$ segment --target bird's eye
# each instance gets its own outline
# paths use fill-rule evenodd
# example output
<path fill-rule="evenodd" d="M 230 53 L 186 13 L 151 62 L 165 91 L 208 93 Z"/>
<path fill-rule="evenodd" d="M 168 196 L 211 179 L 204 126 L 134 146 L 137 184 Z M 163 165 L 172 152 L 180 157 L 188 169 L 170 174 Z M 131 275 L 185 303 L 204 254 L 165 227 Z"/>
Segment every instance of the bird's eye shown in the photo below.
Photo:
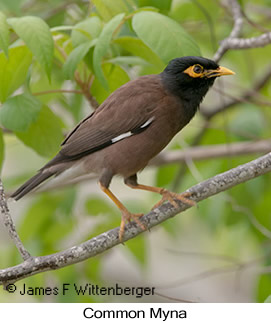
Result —
<path fill-rule="evenodd" d="M 198 65 L 195 65 L 193 69 L 193 72 L 197 74 L 198 74 L 202 73 L 203 69 L 202 66 Z"/>

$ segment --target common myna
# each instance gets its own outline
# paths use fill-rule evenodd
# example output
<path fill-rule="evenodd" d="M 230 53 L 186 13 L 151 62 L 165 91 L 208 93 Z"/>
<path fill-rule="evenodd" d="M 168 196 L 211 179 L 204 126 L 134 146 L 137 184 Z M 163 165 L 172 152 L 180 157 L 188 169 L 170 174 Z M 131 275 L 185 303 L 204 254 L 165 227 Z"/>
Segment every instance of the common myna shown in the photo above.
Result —
<path fill-rule="evenodd" d="M 95 111 L 80 122 L 66 137 L 58 154 L 50 161 L 34 176 L 13 193 L 12 197 L 18 200 L 31 191 L 47 179 L 53 176 L 61 181 L 65 181 L 86 174 L 93 173 L 99 175 L 99 183 L 101 188 L 117 206 L 120 210 L 122 215 L 119 234 L 120 241 L 124 235 L 125 222 L 132 219 L 144 230 L 144 226 L 139 219 L 142 214 L 132 214 L 126 208 L 108 188 L 114 175 L 123 176 L 125 184 L 134 189 L 140 189 L 161 194 L 163 199 L 154 206 L 156 207 L 167 200 L 172 204 L 176 206 L 174 199 L 190 204 L 189 195 L 173 193 L 163 188 L 159 188 L 138 184 L 136 173 L 144 168 L 152 158 L 160 152 L 171 140 L 194 116 L 203 98 L 218 76 L 235 74 L 231 70 L 217 65 L 214 61 L 200 57 L 188 56 L 174 59 L 170 62 L 163 72 L 157 75 L 142 76 L 125 84 L 109 96 Z"/>

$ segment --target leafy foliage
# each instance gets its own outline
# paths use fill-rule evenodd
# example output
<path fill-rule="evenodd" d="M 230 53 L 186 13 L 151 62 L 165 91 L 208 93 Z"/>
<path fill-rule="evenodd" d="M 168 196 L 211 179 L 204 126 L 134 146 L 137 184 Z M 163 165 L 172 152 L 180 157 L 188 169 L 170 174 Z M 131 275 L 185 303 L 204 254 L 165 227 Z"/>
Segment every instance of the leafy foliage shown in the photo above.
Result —
<path fill-rule="evenodd" d="M 178 23 L 168 17 L 155 12 L 147 11 L 142 11 L 135 14 L 133 18 L 133 27 L 138 37 L 156 53 L 163 61 L 166 65 L 171 59 L 182 56 L 200 56 L 200 51 L 198 46 L 188 34 L 183 29 Z"/>
<path fill-rule="evenodd" d="M 232 19 L 218 2 L 191 1 L 169 0 L 117 0 L 67 1 L 61 0 L 31 1 L 31 7 L 25 0 L 0 1 L 0 165 L 3 169 L 3 180 L 13 188 L 37 170 L 57 152 L 65 134 L 80 120 L 95 108 L 93 102 L 102 103 L 111 93 L 131 79 L 141 75 L 161 72 L 171 59 L 185 55 L 198 55 L 212 57 L 221 40 L 228 35 L 232 27 Z M 270 239 L 267 233 L 271 231 L 270 212 L 270 175 L 266 175 L 199 204 L 188 212 L 189 216 L 173 219 L 149 233 L 138 237 L 115 251 L 125 255 L 134 268 L 147 269 L 163 271 L 164 260 L 161 256 L 162 252 L 173 247 L 182 249 L 218 253 L 237 258 L 240 262 L 261 256 L 261 266 L 270 266 Z M 118 210 L 103 197 L 82 193 L 81 186 L 74 187 L 32 195 L 26 203 L 26 210 L 16 203 L 20 212 L 19 231 L 21 238 L 33 254 L 48 254 L 80 242 L 119 225 L 120 219 Z M 219 114 L 208 123 L 208 127 L 201 138 L 202 146 L 266 138 L 271 137 L 270 82 L 253 95 L 252 102 L 239 101 L 235 108 Z M 224 102 L 240 96 L 244 89 L 251 89 L 256 79 L 261 77 L 270 63 L 270 52 L 264 48 L 241 51 L 230 51 L 223 58 L 223 65 L 237 71 L 235 81 L 225 81 L 216 96 L 210 93 L 203 104 L 211 109 Z M 158 167 L 153 176 L 153 183 L 168 188 L 175 186 L 176 191 L 181 191 L 201 180 L 252 159 L 255 155 L 195 162 L 187 160 L 187 167 L 172 165 Z M 89 281 L 101 284 L 110 282 L 111 266 L 106 272 L 108 258 L 113 254 L 109 252 L 87 262 L 25 280 L 31 286 L 45 284 L 46 279 L 63 283 Z M 202 117 L 198 116 L 190 123 L 167 149 L 174 149 L 192 144 L 205 124 Z M 249 301 L 270 302 L 271 274 L 254 276 L 254 294 L 249 295 Z M 270 2 L 253 0 L 250 5 L 263 9 L 251 11 L 250 19 L 267 30 L 271 28 L 270 19 L 264 19 L 264 9 Z M 139 212 L 149 210 L 154 200 L 152 193 L 144 195 L 150 200 L 137 199 L 137 192 L 132 191 L 133 202 L 130 206 L 124 198 L 124 204 Z M 19 262 L 14 249 L 1 247 L 0 267 Z M 103 297 L 73 296 L 66 297 L 59 295 L 56 301 L 103 301 Z M 245 32 L 247 37 L 255 36 L 254 24 L 247 24 Z M 169 265 L 164 275 L 165 281 L 170 275 L 170 270 L 176 266 L 176 257 Z M 150 185 L 151 177 L 142 175 L 143 181 Z M 157 253 L 149 259 L 153 245 Z M 130 272 L 122 265 L 120 274 Z M 181 260 L 177 265 L 184 268 L 186 264 Z M 190 233 L 193 238 L 181 239 Z M 183 173 L 179 183 L 175 179 Z M 191 262 L 188 271 L 195 265 Z M 223 92 L 231 94 L 225 98 Z M 167 243 L 170 237 L 173 244 Z"/>
<path fill-rule="evenodd" d="M 98 37 L 102 30 L 102 22 L 99 17 L 95 16 L 93 16 L 82 21 L 77 24 L 72 28 L 71 39 L 73 46 L 76 47 L 80 45 L 85 42 L 89 42 L 91 40 L 98 38 Z"/>
<path fill-rule="evenodd" d="M 101 62 L 103 57 L 106 53 L 109 47 L 112 36 L 116 29 L 120 24 L 123 18 L 124 18 L 124 14 L 119 14 L 113 18 L 106 24 L 101 33 L 96 44 L 93 55 L 93 62 L 94 70 L 95 74 L 105 89 L 109 89 L 108 88 L 107 82 L 103 74 L 101 67 Z"/>
<path fill-rule="evenodd" d="M 40 154 L 40 155 L 50 157 L 58 151 L 60 144 L 63 139 L 63 135 L 61 129 L 61 121 L 48 107 L 44 106 L 41 110 L 38 117 L 36 121 L 34 121 L 28 129 L 24 132 L 20 131 L 15 132 L 16 136 L 26 145 L 30 147 Z"/>
<path fill-rule="evenodd" d="M 41 102 L 34 97 L 28 94 L 21 94 L 9 98 L 2 106 L 0 113 L 0 119 L 3 126 L 13 131 L 26 131 L 32 123 L 36 121 L 38 117 L 39 113 L 41 109 Z"/>
<path fill-rule="evenodd" d="M 90 41 L 84 42 L 77 47 L 71 52 L 64 65 L 63 66 L 63 70 L 64 74 L 67 79 L 72 79 L 74 75 L 76 69 L 78 65 L 83 59 L 91 48 L 98 42 L 95 38 L 94 40 Z"/>
<path fill-rule="evenodd" d="M 0 101 L 3 102 L 21 86 L 26 82 L 27 75 L 32 59 L 32 55 L 30 51 L 24 46 L 17 46 L 19 47 L 9 48 L 9 54 L 8 59 L 2 51 L 0 54 L 0 70 L 1 68 L 0 81 L 1 85 L 0 90 Z"/>
<path fill-rule="evenodd" d="M 14 18 L 8 18 L 8 24 L 13 28 L 16 33 L 25 43 L 45 70 L 49 78 L 50 78 L 51 69 L 52 65 L 53 53 L 53 39 L 49 28 L 47 24 L 39 17 L 25 16 L 26 17 Z"/>

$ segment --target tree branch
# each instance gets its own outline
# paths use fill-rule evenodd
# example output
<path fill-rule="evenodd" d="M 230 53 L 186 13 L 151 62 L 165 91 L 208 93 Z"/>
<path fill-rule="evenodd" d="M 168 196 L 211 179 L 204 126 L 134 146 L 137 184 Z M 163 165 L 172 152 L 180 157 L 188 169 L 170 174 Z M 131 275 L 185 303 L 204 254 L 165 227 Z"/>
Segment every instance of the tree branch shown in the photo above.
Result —
<path fill-rule="evenodd" d="M 266 36 L 260 36 L 260 42 L 257 36 L 255 40 L 247 39 L 243 40 L 238 38 L 241 33 L 242 28 L 243 24 L 243 13 L 241 8 L 237 0 L 228 0 L 228 6 L 232 13 L 234 24 L 231 32 L 228 38 L 223 41 L 222 42 L 214 56 L 213 61 L 214 59 L 217 63 L 227 51 L 230 47 L 230 42 L 233 38 L 235 43 L 236 39 L 240 40 L 240 45 L 244 46 L 249 43 L 252 48 L 254 44 L 258 46 L 266 44 Z M 199 141 L 197 138 L 202 138 L 206 130 L 208 125 L 208 121 L 214 117 L 217 114 L 225 110 L 234 106 L 240 102 L 244 102 L 252 99 L 256 92 L 260 90 L 269 80 L 271 76 L 271 68 L 268 68 L 267 72 L 263 76 L 260 81 L 255 84 L 253 89 L 244 91 L 240 98 L 231 98 L 228 102 L 224 102 L 220 105 L 212 109 L 206 109 L 203 105 L 200 109 L 201 114 L 205 119 L 204 129 L 199 132 L 195 139 L 198 145 Z M 185 171 L 185 167 L 181 166 L 176 176 L 173 187 L 175 188 L 178 187 L 182 177 Z M 235 49 L 237 45 L 235 44 Z"/>
<path fill-rule="evenodd" d="M 242 29 L 243 21 L 243 14 L 240 6 L 237 0 L 228 0 L 228 3 L 233 15 L 234 25 L 229 37 L 223 40 L 213 58 L 214 61 L 218 62 L 226 52 L 230 49 L 243 49 L 252 48 L 263 47 L 271 43 L 271 32 L 267 32 L 257 37 L 245 38 L 239 38 Z"/>
<path fill-rule="evenodd" d="M 234 23 L 233 29 L 232 30 L 228 38 L 222 41 L 221 45 L 220 46 L 215 54 L 213 58 L 214 61 L 218 62 L 226 52 L 229 48 L 226 45 L 226 41 L 235 38 L 239 37 L 243 24 L 243 20 L 242 11 L 240 6 L 237 0 L 228 0 L 228 5 L 230 8 L 232 12 Z"/>
<path fill-rule="evenodd" d="M 247 155 L 248 154 L 254 154 L 259 153 L 263 154 L 271 151 L 271 140 L 258 140 L 256 141 L 251 141 L 239 142 L 228 144 L 212 145 L 196 146 L 192 146 L 183 150 L 166 151 L 162 152 L 150 161 L 147 167 L 154 167 L 185 162 L 189 160 L 204 160 L 213 158 L 217 158 Z M 64 187 L 91 180 L 93 179 L 93 175 L 92 174 L 79 177 L 61 184 L 56 185 L 52 188 L 49 189 L 40 187 L 39 192 L 43 192 L 54 189 L 58 189 Z M 176 181 L 171 189 L 175 192 L 178 188 L 179 184 L 179 179 L 176 177 Z M 11 194 L 11 192 L 7 192 L 6 195 L 8 198 Z M 182 164 L 180 166 L 184 166 L 184 170 L 186 170 L 186 165 Z M 181 170 L 180 176 L 182 177 L 183 171 Z M 35 194 L 36 191 L 28 193 L 31 194 Z"/>
<path fill-rule="evenodd" d="M 77 84 L 81 89 L 82 94 L 84 95 L 86 99 L 89 103 L 92 108 L 95 109 L 99 106 L 98 102 L 96 100 L 92 95 L 90 91 L 91 83 L 92 85 L 92 80 L 84 82 L 80 77 L 80 73 L 77 71 L 75 71 L 74 76 L 74 78 Z M 65 61 L 67 60 L 67 55 L 63 48 L 60 47 L 56 41 L 54 43 L 56 48 Z"/>
<path fill-rule="evenodd" d="M 102 253 L 111 248 L 119 244 L 119 228 L 115 228 L 76 246 L 74 246 L 64 251 L 46 256 L 34 257 L 29 258 L 19 265 L 5 269 L 0 270 L 0 284 L 6 284 L 17 281 L 29 276 L 42 272 L 60 268 L 76 263 L 95 256 Z M 187 191 L 191 193 L 191 198 L 197 202 L 201 201 L 239 184 L 247 181 L 271 171 L 271 152 L 257 159 L 215 176 L 192 187 Z M 178 208 L 174 208 L 171 204 L 167 203 L 142 217 L 142 223 L 149 229 L 163 222 L 181 212 L 191 207 L 191 206 L 180 203 Z M 142 229 L 133 222 L 127 224 L 123 240 L 124 241 L 130 240 L 141 233 Z"/>
<path fill-rule="evenodd" d="M 26 250 L 16 231 L 15 226 L 10 215 L 5 196 L 3 185 L 1 179 L 0 180 L 0 203 L 1 215 L 3 219 L 3 222 L 6 227 L 8 231 L 9 235 L 15 244 L 19 252 L 24 260 L 26 260 L 30 258 L 31 257 L 30 253 Z"/>
<path fill-rule="evenodd" d="M 263 47 L 270 44 L 271 42 L 271 32 L 267 32 L 257 37 L 245 38 L 228 38 L 224 40 L 223 41 L 221 45 L 221 51 L 225 52 L 226 50 L 231 49 L 243 49 L 252 48 Z M 218 55 L 221 55 L 220 52 L 214 57 L 214 60 L 217 60 L 221 57 Z"/>
<path fill-rule="evenodd" d="M 271 140 L 258 140 L 260 141 L 255 141 L 239 142 L 230 144 L 210 145 L 191 147 L 184 150 L 167 151 L 161 153 L 150 161 L 149 166 L 158 166 L 183 162 L 187 160 L 202 160 L 214 158 L 220 158 L 233 156 L 237 156 L 255 153 L 266 153 L 271 151 Z"/>
<path fill-rule="evenodd" d="M 226 102 L 214 108 L 208 109 L 203 106 L 200 108 L 200 112 L 203 117 L 209 120 L 215 116 L 215 115 L 232 107 L 241 102 L 247 101 L 253 98 L 258 91 L 259 91 L 270 81 L 271 77 L 271 66 L 267 66 L 263 74 L 260 79 L 257 80 L 254 84 L 251 89 L 246 90 L 241 94 L 239 98 L 233 98 Z"/>

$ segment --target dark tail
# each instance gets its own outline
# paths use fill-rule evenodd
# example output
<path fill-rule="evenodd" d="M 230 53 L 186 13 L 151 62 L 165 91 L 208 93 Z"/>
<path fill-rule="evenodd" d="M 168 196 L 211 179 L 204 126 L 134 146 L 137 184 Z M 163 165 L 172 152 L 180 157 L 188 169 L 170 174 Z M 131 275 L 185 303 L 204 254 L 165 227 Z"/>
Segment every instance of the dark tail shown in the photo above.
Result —
<path fill-rule="evenodd" d="M 44 181 L 50 177 L 54 175 L 54 173 L 48 171 L 44 172 L 40 171 L 42 172 L 40 172 L 31 178 L 27 181 L 20 187 L 11 195 L 11 198 L 15 198 L 13 199 L 18 200 L 20 199 L 25 195 L 31 191 L 40 184 Z"/>

